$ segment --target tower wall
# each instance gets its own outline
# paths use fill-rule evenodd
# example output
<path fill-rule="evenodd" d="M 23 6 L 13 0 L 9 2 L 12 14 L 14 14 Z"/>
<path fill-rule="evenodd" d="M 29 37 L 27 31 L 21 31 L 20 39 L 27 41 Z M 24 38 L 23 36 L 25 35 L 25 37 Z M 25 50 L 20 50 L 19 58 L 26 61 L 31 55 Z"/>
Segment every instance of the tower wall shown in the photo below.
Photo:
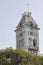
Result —
<path fill-rule="evenodd" d="M 16 47 L 17 49 L 21 49 L 29 52 L 34 54 L 38 54 L 39 48 L 39 29 L 37 24 L 32 17 L 30 13 L 27 13 L 23 14 L 23 15 L 20 22 L 17 27 L 16 32 Z"/>

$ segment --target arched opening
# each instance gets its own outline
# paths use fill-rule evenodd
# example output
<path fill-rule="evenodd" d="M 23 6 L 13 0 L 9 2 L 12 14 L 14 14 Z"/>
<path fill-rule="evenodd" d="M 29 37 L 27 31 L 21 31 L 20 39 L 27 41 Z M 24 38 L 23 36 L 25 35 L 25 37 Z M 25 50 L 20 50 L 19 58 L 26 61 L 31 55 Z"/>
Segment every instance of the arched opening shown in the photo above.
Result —
<path fill-rule="evenodd" d="M 34 38 L 33 43 L 33 47 L 36 47 L 36 40 Z"/>

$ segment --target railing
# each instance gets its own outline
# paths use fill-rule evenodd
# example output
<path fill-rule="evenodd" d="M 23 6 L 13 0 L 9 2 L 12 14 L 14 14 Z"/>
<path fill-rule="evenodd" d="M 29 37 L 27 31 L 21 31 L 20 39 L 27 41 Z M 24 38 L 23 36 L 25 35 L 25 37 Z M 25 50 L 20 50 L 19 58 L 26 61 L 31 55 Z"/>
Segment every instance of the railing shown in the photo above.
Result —
<path fill-rule="evenodd" d="M 40 47 L 28 47 L 28 49 L 35 50 L 37 50 L 38 52 L 39 48 Z"/>

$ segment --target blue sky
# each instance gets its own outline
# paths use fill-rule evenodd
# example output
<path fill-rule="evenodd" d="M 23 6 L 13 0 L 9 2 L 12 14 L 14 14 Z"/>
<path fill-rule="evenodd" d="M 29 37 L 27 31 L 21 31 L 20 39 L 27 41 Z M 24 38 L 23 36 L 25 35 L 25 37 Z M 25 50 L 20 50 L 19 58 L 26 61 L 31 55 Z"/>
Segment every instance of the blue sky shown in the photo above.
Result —
<path fill-rule="evenodd" d="M 34 19 L 38 24 L 40 28 L 39 35 L 39 42 L 40 52 L 42 55 L 43 51 L 43 0 L 0 0 L 0 49 L 8 48 L 9 47 L 13 47 L 15 50 L 16 46 L 16 35 L 14 31 L 16 28 L 16 27 L 20 20 L 22 16 L 22 13 L 25 11 L 29 10 L 31 12 Z M 29 5 L 27 8 L 27 4 L 29 4 Z"/>

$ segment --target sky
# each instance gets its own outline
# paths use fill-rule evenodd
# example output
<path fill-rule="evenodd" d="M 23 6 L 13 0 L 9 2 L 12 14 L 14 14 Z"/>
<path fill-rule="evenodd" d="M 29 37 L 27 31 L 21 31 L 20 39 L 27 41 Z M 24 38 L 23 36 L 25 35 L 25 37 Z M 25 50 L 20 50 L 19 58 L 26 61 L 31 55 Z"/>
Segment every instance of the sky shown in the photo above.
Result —
<path fill-rule="evenodd" d="M 40 54 L 43 54 L 43 0 L 0 0 L 0 49 L 3 49 L 11 47 L 15 49 L 16 49 L 16 33 L 13 31 L 15 30 L 18 23 L 19 23 L 22 16 L 22 12 L 23 13 L 26 11 L 30 11 L 32 14 L 32 16 L 39 26 L 40 27 L 39 36 L 39 44 Z M 28 6 L 26 5 L 29 4 Z"/>

